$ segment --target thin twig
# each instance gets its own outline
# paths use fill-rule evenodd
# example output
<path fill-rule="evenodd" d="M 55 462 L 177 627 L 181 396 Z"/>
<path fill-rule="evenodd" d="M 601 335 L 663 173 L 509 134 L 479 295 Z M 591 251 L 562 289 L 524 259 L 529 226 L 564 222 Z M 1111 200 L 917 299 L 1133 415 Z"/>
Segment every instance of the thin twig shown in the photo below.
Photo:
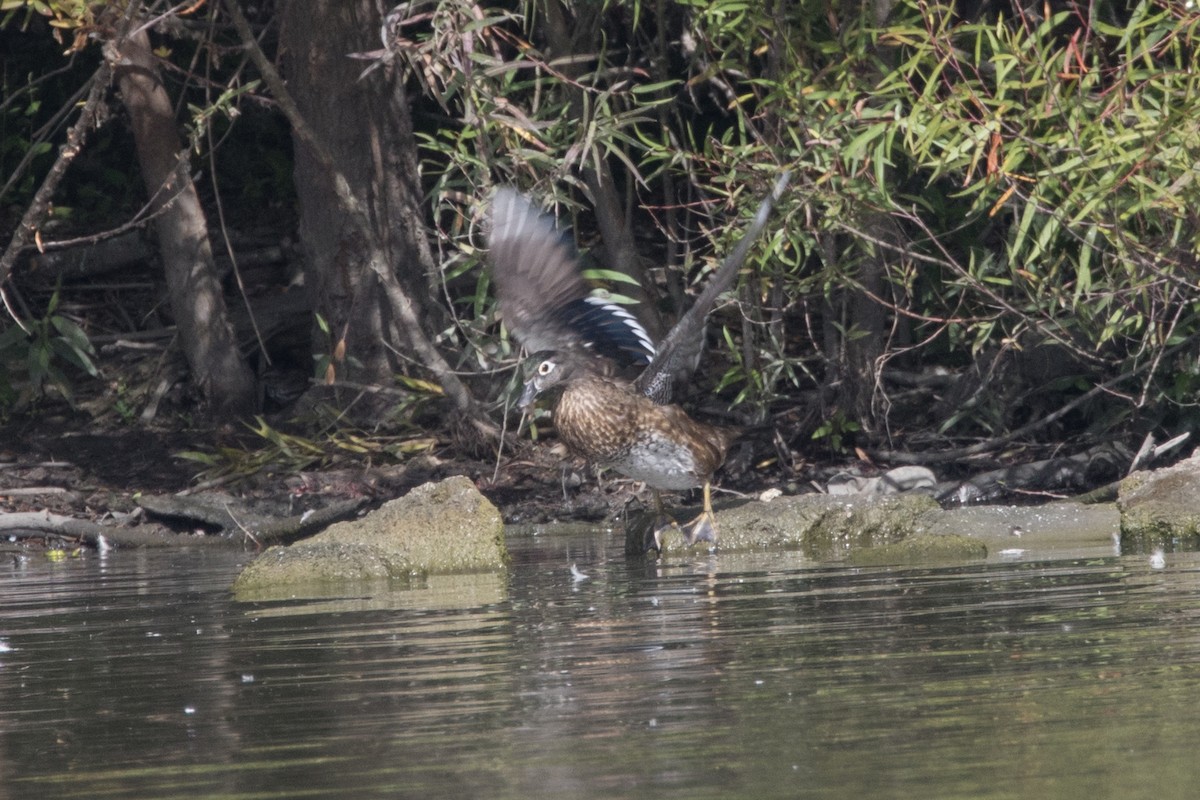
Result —
<path fill-rule="evenodd" d="M 60 149 L 59 157 L 50 169 L 17 227 L 8 246 L 0 258 L 0 298 L 9 314 L 20 327 L 28 333 L 28 328 L 12 307 L 3 287 L 8 280 L 20 252 L 34 239 L 39 227 L 46 216 L 52 199 L 69 166 L 82 150 L 88 135 L 95 126 L 98 119 L 97 112 L 107 90 L 112 76 L 111 66 L 105 60 L 91 77 L 91 87 L 86 101 L 75 123 L 68 131 L 66 144 Z"/>
<path fill-rule="evenodd" d="M 1110 391 L 1113 386 L 1136 376 L 1159 363 L 1157 359 L 1152 359 L 1128 371 L 1094 387 L 1087 392 L 1075 398 L 1047 416 L 1029 423 L 1011 432 L 966 447 L 940 452 L 912 453 L 900 451 L 866 449 L 872 459 L 898 464 L 924 464 L 952 462 L 985 454 L 1048 425 L 1058 420 L 1076 408 L 1100 394 Z M 1168 358 L 1180 350 L 1193 344 L 1198 337 L 1192 336 L 1163 351 L 1162 359 Z"/>
<path fill-rule="evenodd" d="M 38 249 L 42 253 L 82 246 L 88 246 L 120 236 L 132 230 L 143 227 L 170 208 L 175 199 L 183 190 L 178 184 L 173 187 L 164 182 L 142 207 L 126 222 L 114 228 L 82 236 L 65 239 L 39 242 Z M 179 157 L 181 164 L 186 164 L 187 151 L 183 150 Z M 161 194 L 172 190 L 172 196 L 160 200 Z"/>
<path fill-rule="evenodd" d="M 223 508 L 233 522 L 250 541 L 254 543 L 256 550 L 262 550 L 262 543 L 256 537 L 234 514 L 228 503 L 223 503 Z"/>
<path fill-rule="evenodd" d="M 25 176 L 29 168 L 36 160 L 39 154 L 37 145 L 52 140 L 90 89 L 89 83 L 85 82 L 55 111 L 47 121 L 30 135 L 31 145 L 9 174 L 0 190 L 0 198 L 4 198 Z M 46 79 L 44 77 L 30 83 L 26 90 L 15 93 L 12 97 L 19 97 L 27 92 L 32 93 L 34 87 Z M 75 60 L 73 55 L 66 66 L 49 74 L 53 75 L 68 72 L 73 66 Z M 6 100 L 0 104 L 1 113 L 10 101 Z"/>

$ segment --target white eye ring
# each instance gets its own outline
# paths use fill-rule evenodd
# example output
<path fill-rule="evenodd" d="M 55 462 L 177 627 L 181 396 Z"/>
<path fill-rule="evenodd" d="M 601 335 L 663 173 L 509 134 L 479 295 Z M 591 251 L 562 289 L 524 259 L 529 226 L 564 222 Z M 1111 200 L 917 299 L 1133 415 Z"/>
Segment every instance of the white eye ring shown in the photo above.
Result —
<path fill-rule="evenodd" d="M 539 376 L 544 376 L 550 373 L 554 368 L 553 362 L 549 361 L 542 361 L 538 367 L 538 372 Z"/>

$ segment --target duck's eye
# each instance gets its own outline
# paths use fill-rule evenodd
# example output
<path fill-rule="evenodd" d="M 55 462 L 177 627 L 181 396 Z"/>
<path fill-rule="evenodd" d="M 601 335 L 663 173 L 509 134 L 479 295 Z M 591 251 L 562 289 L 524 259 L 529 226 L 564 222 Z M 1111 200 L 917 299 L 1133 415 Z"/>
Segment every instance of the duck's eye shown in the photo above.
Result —
<path fill-rule="evenodd" d="M 540 363 L 538 367 L 538 372 L 539 376 L 547 376 L 554 368 L 554 363 L 548 360 Z"/>

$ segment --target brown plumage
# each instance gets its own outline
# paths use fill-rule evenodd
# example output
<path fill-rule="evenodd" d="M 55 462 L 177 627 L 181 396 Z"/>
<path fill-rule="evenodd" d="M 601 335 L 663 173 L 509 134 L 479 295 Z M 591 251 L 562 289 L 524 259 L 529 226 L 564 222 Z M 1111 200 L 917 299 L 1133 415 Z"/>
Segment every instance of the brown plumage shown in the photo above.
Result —
<path fill-rule="evenodd" d="M 703 512 L 681 529 L 688 546 L 697 541 L 715 542 L 717 537 L 715 517 L 712 510 L 710 483 L 714 472 L 723 464 L 728 449 L 738 434 L 738 429 L 714 426 L 692 419 L 678 404 L 659 405 L 624 381 L 595 373 L 587 362 L 550 354 L 539 362 L 522 395 L 520 405 L 527 410 L 542 393 L 554 396 L 553 417 L 557 434 L 570 451 L 598 466 L 607 467 L 647 484 L 654 492 L 658 517 L 653 528 L 654 548 L 661 551 L 663 533 L 679 526 L 663 511 L 659 490 L 682 490 L 704 487 Z"/>
<path fill-rule="evenodd" d="M 559 437 L 575 455 L 645 483 L 654 490 L 659 516 L 654 528 L 654 548 L 662 550 L 662 533 L 677 526 L 663 511 L 658 491 L 703 488 L 703 512 L 683 529 L 686 542 L 716 541 L 716 524 L 711 505 L 710 482 L 738 431 L 714 426 L 691 419 L 681 407 L 670 403 L 675 386 L 689 379 L 700 355 L 705 321 L 718 295 L 730 285 L 788 180 L 785 172 L 762 205 L 750 229 L 692 306 L 657 348 L 641 325 L 623 309 L 588 296 L 574 253 L 548 216 L 539 212 L 526 198 L 509 189 L 498 190 L 492 205 L 490 262 L 502 315 L 517 339 L 535 354 L 536 369 L 526 382 L 519 405 L 526 411 L 543 392 L 554 397 L 553 418 Z M 621 367 L 641 366 L 640 375 L 631 383 L 611 376 Z"/>

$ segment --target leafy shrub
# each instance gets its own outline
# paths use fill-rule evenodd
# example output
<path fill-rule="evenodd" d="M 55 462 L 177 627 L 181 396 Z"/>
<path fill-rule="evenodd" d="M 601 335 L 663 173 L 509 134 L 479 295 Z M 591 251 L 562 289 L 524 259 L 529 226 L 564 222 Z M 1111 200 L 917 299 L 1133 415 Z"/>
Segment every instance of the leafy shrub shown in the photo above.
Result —
<path fill-rule="evenodd" d="M 27 331 L 14 324 L 0 332 L 0 407 L 10 407 L 22 399 L 32 400 L 43 396 L 52 387 L 73 403 L 73 385 L 68 374 L 69 369 L 76 369 L 96 378 L 98 371 L 92 360 L 95 351 L 83 329 L 75 322 L 57 312 L 59 297 L 57 291 L 51 298 L 45 318 L 26 322 Z M 22 398 L 22 388 L 26 397 Z"/>

